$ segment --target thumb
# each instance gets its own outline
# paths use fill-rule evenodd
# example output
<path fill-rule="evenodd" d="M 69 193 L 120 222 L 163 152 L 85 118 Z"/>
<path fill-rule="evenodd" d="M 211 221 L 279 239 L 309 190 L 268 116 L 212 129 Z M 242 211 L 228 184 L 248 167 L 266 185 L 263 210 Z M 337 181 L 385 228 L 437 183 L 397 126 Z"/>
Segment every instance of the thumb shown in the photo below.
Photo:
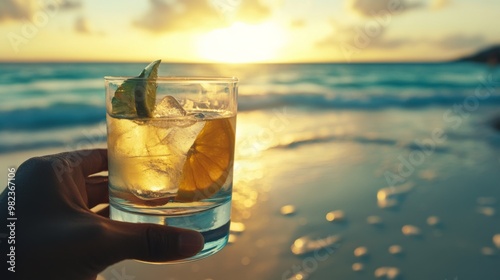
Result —
<path fill-rule="evenodd" d="M 155 224 L 137 223 L 130 223 L 108 220 L 111 230 L 107 230 L 107 236 L 106 240 L 108 249 L 107 252 L 111 252 L 110 264 L 126 259 L 134 259 L 153 262 L 162 262 L 178 260 L 193 256 L 202 250 L 204 243 L 204 239 L 202 235 L 196 231 Z"/>

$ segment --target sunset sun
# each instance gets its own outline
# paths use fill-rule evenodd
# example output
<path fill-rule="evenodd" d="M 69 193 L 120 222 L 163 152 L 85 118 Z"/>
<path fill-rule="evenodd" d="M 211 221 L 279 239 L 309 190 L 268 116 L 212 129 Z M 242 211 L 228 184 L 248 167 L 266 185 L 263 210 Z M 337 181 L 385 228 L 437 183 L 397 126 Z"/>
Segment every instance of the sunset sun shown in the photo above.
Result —
<path fill-rule="evenodd" d="M 235 63 L 261 62 L 276 58 L 278 52 L 285 42 L 285 38 L 283 30 L 275 24 L 269 22 L 256 25 L 251 25 L 238 22 L 228 27 L 211 31 L 201 36 L 197 44 L 197 49 L 200 56 L 205 59 L 216 62 Z"/>

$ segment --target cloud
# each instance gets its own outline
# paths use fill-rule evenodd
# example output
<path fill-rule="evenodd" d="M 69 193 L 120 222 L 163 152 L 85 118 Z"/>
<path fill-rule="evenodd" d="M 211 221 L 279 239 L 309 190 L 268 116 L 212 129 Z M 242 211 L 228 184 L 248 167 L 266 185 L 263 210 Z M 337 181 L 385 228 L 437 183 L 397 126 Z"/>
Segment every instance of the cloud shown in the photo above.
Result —
<path fill-rule="evenodd" d="M 236 19 L 240 21 L 251 23 L 260 21 L 270 15 L 269 9 L 258 2 L 253 0 L 177 0 L 150 0 L 150 6 L 148 11 L 138 19 L 133 21 L 133 25 L 139 28 L 155 33 L 192 30 L 208 30 L 221 27 L 227 25 L 227 19 Z"/>
<path fill-rule="evenodd" d="M 347 0 L 346 5 L 348 9 L 356 14 L 365 17 L 371 17 L 381 12 L 388 12 L 392 14 L 396 14 L 400 13 L 416 8 L 422 7 L 424 3 L 419 2 L 404 0 Z"/>
<path fill-rule="evenodd" d="M 444 49 L 459 49 L 476 48 L 487 44 L 488 43 L 485 37 L 481 35 L 474 35 L 454 34 L 433 42 L 435 45 Z"/>
<path fill-rule="evenodd" d="M 184 0 L 182 3 L 178 2 L 165 2 L 161 0 L 150 0 L 150 8 L 141 18 L 133 22 L 135 26 L 149 31 L 158 33 L 167 31 L 178 30 L 195 29 L 201 26 L 202 27 L 212 28 L 220 25 L 217 13 L 204 1 L 196 3 L 192 0 Z"/>
<path fill-rule="evenodd" d="M 319 47 L 333 47 L 346 42 L 349 42 L 352 38 L 355 31 L 355 26 L 350 25 L 350 26 L 343 25 L 333 20 L 332 19 L 332 23 L 333 31 L 315 44 Z"/>
<path fill-rule="evenodd" d="M 382 38 L 379 40 L 374 41 L 372 48 L 383 49 L 394 49 L 410 45 L 420 44 L 421 42 L 420 41 L 408 38 Z"/>
<path fill-rule="evenodd" d="M 86 34 L 90 34 L 91 32 L 88 21 L 83 17 L 77 17 L 75 21 L 74 30 L 78 33 Z"/>
<path fill-rule="evenodd" d="M 82 3 L 79 1 L 63 0 L 65 1 L 60 1 L 58 7 L 62 10 L 74 10 L 79 9 L 82 7 Z"/>
<path fill-rule="evenodd" d="M 376 49 L 390 50 L 414 45 L 423 43 L 421 41 L 407 37 L 387 37 L 385 26 L 381 25 L 367 24 L 358 26 L 354 25 L 346 25 L 340 24 L 336 21 L 332 21 L 332 32 L 316 43 L 316 47 L 334 50 L 343 55 L 343 56 L 347 61 L 351 61 L 355 55 L 369 49 L 371 50 Z M 371 20 L 366 22 L 374 23 L 377 21 Z"/>
<path fill-rule="evenodd" d="M 449 0 L 432 0 L 430 4 L 431 9 L 436 10 L 442 9 L 443 8 L 449 5 L 451 1 Z"/>
<path fill-rule="evenodd" d="M 28 0 L 0 0 L 0 22 L 12 20 L 21 20 L 30 19 L 35 9 L 35 5 L 34 1 Z"/>
<path fill-rule="evenodd" d="M 370 37 L 354 31 L 354 29 L 351 31 L 346 31 L 333 33 L 326 37 L 316 43 L 316 46 L 320 47 L 329 48 L 337 48 L 343 46 L 349 46 L 360 51 L 364 49 L 394 49 L 414 44 L 421 43 L 416 40 L 408 38 L 384 38 L 382 34 L 376 37 Z"/>
<path fill-rule="evenodd" d="M 87 18 L 83 17 L 84 16 L 80 16 L 75 19 L 73 28 L 75 32 L 80 34 L 87 35 L 93 35 L 104 36 L 107 34 L 106 33 L 100 30 L 96 30 L 90 23 Z"/>
<path fill-rule="evenodd" d="M 60 0 L 46 1 L 24 0 L 0 0 L 0 23 L 5 21 L 14 21 L 31 20 L 37 11 L 44 11 L 48 10 L 52 11 L 59 10 L 65 10 L 65 11 L 78 9 L 82 7 L 82 2 L 74 0 Z"/>
<path fill-rule="evenodd" d="M 323 39 L 317 42 L 316 46 L 323 47 L 329 47 L 338 46 L 344 44 L 349 44 L 357 47 L 358 48 L 365 48 L 369 46 L 373 46 L 375 42 L 379 41 L 384 34 L 386 29 L 383 25 L 379 24 L 375 21 L 369 21 L 377 24 L 373 25 L 369 24 L 361 25 L 349 25 L 341 24 L 336 21 L 332 20 L 333 31 Z"/>
<path fill-rule="evenodd" d="M 332 23 L 333 31 L 315 44 L 317 47 L 326 48 L 337 48 L 348 47 L 353 50 L 360 51 L 364 49 L 386 49 L 386 50 L 399 48 L 418 45 L 425 45 L 438 48 L 454 50 L 461 49 L 474 49 L 491 43 L 482 35 L 478 34 L 454 34 L 438 39 L 427 37 L 420 38 L 400 37 L 388 37 L 385 29 L 381 28 L 377 30 L 372 28 L 373 33 L 366 32 L 371 29 L 364 28 L 367 26 L 343 25 L 333 21 Z"/>
<path fill-rule="evenodd" d="M 255 0 L 236 0 L 236 2 L 241 1 L 241 6 L 237 7 L 236 20 L 251 23 L 255 23 L 261 21 L 269 16 L 271 11 L 268 7 L 262 5 L 259 1 Z M 235 0 L 219 0 L 217 1 L 235 2 Z"/>

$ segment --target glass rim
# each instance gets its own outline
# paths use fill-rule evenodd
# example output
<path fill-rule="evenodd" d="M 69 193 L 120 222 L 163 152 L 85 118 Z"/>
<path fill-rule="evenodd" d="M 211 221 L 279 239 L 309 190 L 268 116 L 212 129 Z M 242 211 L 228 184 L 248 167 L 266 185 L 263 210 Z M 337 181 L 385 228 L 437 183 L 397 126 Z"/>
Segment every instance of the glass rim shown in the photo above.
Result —
<path fill-rule="evenodd" d="M 191 82 L 208 83 L 235 83 L 239 82 L 238 78 L 233 76 L 234 77 L 222 76 L 158 76 L 155 81 L 159 81 L 171 83 Z M 119 81 L 130 80 L 152 80 L 150 79 L 131 76 L 104 76 L 105 81 Z"/>

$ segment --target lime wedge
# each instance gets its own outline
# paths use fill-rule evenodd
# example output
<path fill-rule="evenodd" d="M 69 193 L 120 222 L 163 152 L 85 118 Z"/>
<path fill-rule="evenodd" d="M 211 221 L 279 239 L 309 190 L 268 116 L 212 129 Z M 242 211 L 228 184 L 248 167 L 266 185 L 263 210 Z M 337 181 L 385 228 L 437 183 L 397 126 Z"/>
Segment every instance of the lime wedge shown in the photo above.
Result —
<path fill-rule="evenodd" d="M 158 68 L 162 60 L 158 60 L 151 63 L 141 72 L 139 76 L 126 80 L 118 87 L 112 100 L 112 114 L 127 117 L 151 117 L 155 106 L 156 94 L 156 81 L 158 74 Z"/>

